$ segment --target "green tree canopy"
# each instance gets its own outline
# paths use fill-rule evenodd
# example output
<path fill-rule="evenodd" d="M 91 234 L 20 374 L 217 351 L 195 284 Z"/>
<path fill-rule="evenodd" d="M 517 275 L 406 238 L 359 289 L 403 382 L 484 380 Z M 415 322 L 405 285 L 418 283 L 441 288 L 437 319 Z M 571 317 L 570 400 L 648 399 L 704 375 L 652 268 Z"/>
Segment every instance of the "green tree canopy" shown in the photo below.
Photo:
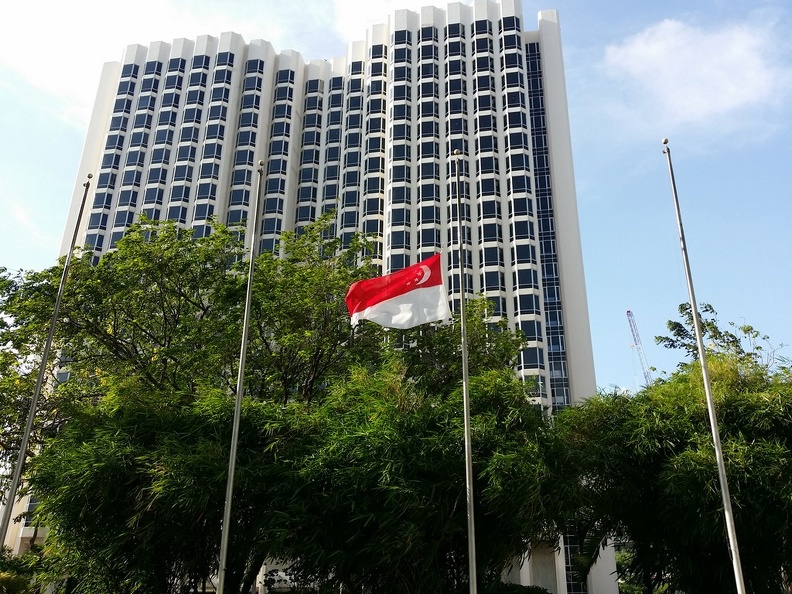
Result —
<path fill-rule="evenodd" d="M 734 357 L 745 363 L 763 365 L 770 368 L 787 362 L 782 358 L 778 358 L 775 347 L 765 348 L 769 343 L 769 337 L 748 324 L 728 323 L 728 330 L 721 327 L 714 307 L 707 303 L 701 303 L 698 308 L 704 347 L 708 353 L 726 354 Z M 655 342 L 666 348 L 684 350 L 690 360 L 698 359 L 698 347 L 693 320 L 692 308 L 689 303 L 681 303 L 678 308 L 681 321 L 669 320 L 667 326 L 671 336 L 655 336 Z"/>
<path fill-rule="evenodd" d="M 557 439 L 569 447 L 560 448 L 558 462 L 566 473 L 573 467 L 579 476 L 578 493 L 570 500 L 579 502 L 572 516 L 574 526 L 595 546 L 603 535 L 615 535 L 630 542 L 633 556 L 631 570 L 648 592 L 665 583 L 689 594 L 736 591 L 728 550 L 715 457 L 707 416 L 699 363 L 687 364 L 665 380 L 659 380 L 633 397 L 620 394 L 601 395 L 560 413 L 556 421 Z M 749 591 L 756 593 L 780 593 L 786 576 L 790 575 L 792 510 L 792 383 L 787 373 L 772 371 L 760 364 L 749 365 L 736 353 L 710 355 L 709 365 L 732 500 L 743 569 Z"/>
<path fill-rule="evenodd" d="M 261 254 L 256 264 L 245 399 L 238 454 L 228 573 L 230 591 L 247 592 L 266 558 L 285 562 L 297 584 L 379 591 L 454 592 L 465 585 L 467 561 L 458 317 L 449 325 L 396 334 L 365 321 L 352 331 L 343 298 L 351 282 L 374 273 L 361 242 L 344 251 L 321 222 L 299 234 L 285 234 L 278 254 Z M 50 579 L 65 577 L 63 592 L 193 592 L 216 572 L 228 455 L 245 280 L 244 251 L 235 234 L 219 225 L 210 237 L 194 239 L 169 223 L 134 225 L 113 251 L 94 264 L 88 256 L 74 263 L 61 310 L 56 339 L 63 369 L 71 375 L 44 399 L 50 422 L 31 466 L 30 485 L 42 502 L 35 520 L 50 527 L 47 555 Z M 533 540 L 554 538 L 554 520 L 562 513 L 551 496 L 543 450 L 548 440 L 546 422 L 532 403 L 532 384 L 518 380 L 512 367 L 523 338 L 502 324 L 489 324 L 485 299 L 471 303 L 469 321 L 480 574 L 488 587 L 497 588 L 501 570 Z M 60 271 L 55 269 L 2 279 L 2 332 L 20 381 L 25 380 L 46 327 Z M 10 415 L 3 427 L 11 433 Z"/>
<path fill-rule="evenodd" d="M 337 379 L 321 403 L 246 400 L 243 416 L 235 496 L 229 581 L 234 591 L 247 591 L 265 559 L 282 560 L 296 584 L 384 592 L 457 592 L 466 589 L 467 551 L 461 397 L 447 398 L 424 393 L 406 375 L 402 363 L 393 360 L 374 373 L 368 368 L 356 368 L 347 379 Z M 39 519 L 50 526 L 53 544 L 64 559 L 84 569 L 72 574 L 76 591 L 139 592 L 189 592 L 216 570 L 217 536 L 221 516 L 232 406 L 226 395 L 213 390 L 186 404 L 169 402 L 153 392 L 142 396 L 135 386 L 128 386 L 95 406 L 85 406 L 36 459 L 31 484 L 42 501 Z M 551 488 L 542 453 L 546 424 L 540 412 L 531 405 L 527 386 L 510 371 L 488 372 L 472 381 L 479 569 L 483 584 L 496 585 L 504 568 L 534 541 L 554 538 L 553 519 L 560 513 L 545 491 Z"/>
<path fill-rule="evenodd" d="M 56 328 L 55 346 L 60 358 L 49 362 L 49 385 L 57 385 L 56 371 L 68 371 L 70 381 L 41 398 L 32 446 L 37 447 L 45 430 L 56 431 L 69 415 L 70 402 L 103 396 L 107 384 L 138 377 L 142 389 L 152 389 L 171 398 L 189 398 L 199 387 L 235 390 L 246 277 L 243 247 L 235 233 L 219 225 L 209 237 L 195 239 L 171 223 L 143 223 L 133 226 L 113 251 L 94 264 L 89 254 L 73 261 Z M 327 222 L 322 220 L 302 235 L 284 234 L 280 259 L 265 253 L 258 258 L 255 276 L 255 307 L 250 342 L 250 370 L 246 375 L 246 394 L 252 398 L 311 399 L 320 393 L 328 378 L 344 371 L 363 356 L 376 361 L 382 331 L 372 325 L 352 334 L 342 298 L 351 282 L 370 275 L 372 269 L 360 255 L 361 243 L 342 251 L 337 239 L 325 239 Z M 0 463 L 9 468 L 14 461 L 42 348 L 61 274 L 61 265 L 39 272 L 0 274 L 0 430 Z"/>

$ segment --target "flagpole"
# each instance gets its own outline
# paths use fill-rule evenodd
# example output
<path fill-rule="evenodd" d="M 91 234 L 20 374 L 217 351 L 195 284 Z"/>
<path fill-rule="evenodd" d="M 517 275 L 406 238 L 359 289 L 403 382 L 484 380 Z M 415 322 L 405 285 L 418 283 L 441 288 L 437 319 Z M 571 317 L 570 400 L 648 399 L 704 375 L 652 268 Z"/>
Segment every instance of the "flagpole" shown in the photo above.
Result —
<path fill-rule="evenodd" d="M 668 139 L 663 139 L 664 151 L 667 159 L 681 248 L 687 283 L 689 299 L 696 337 L 707 403 L 708 413 L 713 442 L 715 451 L 724 512 L 735 580 L 738 594 L 746 594 L 741 565 L 739 551 L 724 460 L 717 422 L 716 413 L 711 387 L 700 319 L 694 289 L 682 222 L 674 173 Z"/>
<path fill-rule="evenodd" d="M 221 533 L 220 555 L 218 573 L 218 594 L 224 594 L 231 516 L 237 449 L 239 435 L 241 408 L 244 392 L 245 367 L 249 332 L 253 277 L 255 265 L 256 249 L 258 233 L 258 217 L 260 197 L 264 168 L 264 161 L 259 161 L 257 170 L 258 174 L 257 186 L 254 198 L 251 220 L 248 225 L 248 235 L 250 239 L 250 252 L 242 334 L 240 351 L 240 355 L 232 433 L 224 511 Z"/>
<path fill-rule="evenodd" d="M 460 324 L 462 357 L 464 428 L 464 438 L 466 473 L 466 486 L 469 574 L 469 580 L 470 594 L 477 594 L 477 588 L 474 507 L 471 422 L 468 359 L 468 349 L 466 327 L 465 284 L 464 280 L 465 256 L 466 252 L 463 248 L 463 230 L 462 207 L 460 177 L 460 152 L 458 148 L 454 151 L 456 166 L 456 194 L 457 216 L 459 274 L 461 295 L 460 304 Z"/>
<path fill-rule="evenodd" d="M 70 245 L 67 253 L 51 318 L 49 328 L 42 355 L 36 384 L 31 401 L 26 424 L 19 450 L 6 503 L 0 523 L 0 549 L 4 543 L 10 523 L 13 505 L 18 491 L 27 451 L 33 427 L 37 405 L 43 385 L 46 368 L 49 357 L 60 307 L 75 245 L 90 186 L 90 181 L 94 175 L 89 173 L 83 185 L 84 191 L 77 217 Z"/>

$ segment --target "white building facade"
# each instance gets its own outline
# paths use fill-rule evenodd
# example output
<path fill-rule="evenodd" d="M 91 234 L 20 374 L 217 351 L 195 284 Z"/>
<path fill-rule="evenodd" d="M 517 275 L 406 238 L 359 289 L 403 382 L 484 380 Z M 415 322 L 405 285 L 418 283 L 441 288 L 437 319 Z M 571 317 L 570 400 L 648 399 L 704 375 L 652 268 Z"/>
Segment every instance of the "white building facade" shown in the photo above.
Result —
<path fill-rule="evenodd" d="M 250 217 L 260 160 L 264 162 L 257 240 L 261 250 L 276 250 L 281 233 L 307 225 L 323 213 L 334 211 L 336 232 L 345 240 L 360 231 L 376 238 L 378 264 L 386 274 L 439 252 L 446 252 L 447 286 L 452 305 L 465 295 L 486 294 L 496 313 L 524 332 L 529 342 L 520 358 L 519 372 L 539 379 L 541 404 L 553 411 L 580 401 L 596 391 L 578 221 L 559 23 L 556 11 L 540 11 L 537 29 L 526 29 L 519 0 L 475 1 L 394 13 L 388 23 L 374 26 L 340 58 L 307 62 L 295 51 L 276 52 L 267 41 L 246 42 L 235 33 L 128 46 L 120 63 L 105 64 L 81 164 L 62 250 L 71 239 L 87 173 L 95 174 L 79 237 L 97 258 L 114 247 L 127 228 L 143 215 L 155 220 L 173 220 L 199 237 L 211 232 L 210 217 L 234 227 Z M 596 567 L 586 584 L 576 583 L 569 564 L 570 542 L 559 549 L 537 547 L 531 559 L 508 575 L 512 582 L 542 585 L 555 594 L 616 593 L 612 555 Z M 465 260 L 461 284 L 456 223 L 456 149 L 460 168 Z"/>

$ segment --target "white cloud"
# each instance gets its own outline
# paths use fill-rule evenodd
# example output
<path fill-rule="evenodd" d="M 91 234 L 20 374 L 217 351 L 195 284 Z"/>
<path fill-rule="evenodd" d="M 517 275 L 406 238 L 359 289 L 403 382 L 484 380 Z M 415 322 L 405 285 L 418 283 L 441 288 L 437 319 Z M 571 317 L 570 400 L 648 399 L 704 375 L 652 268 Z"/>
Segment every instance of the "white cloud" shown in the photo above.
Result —
<path fill-rule="evenodd" d="M 307 52 L 306 58 L 320 57 L 311 53 L 311 41 L 326 42 L 331 35 L 317 35 L 333 18 L 331 3 L 317 1 L 277 2 L 273 0 L 227 0 L 222 2 L 187 0 L 136 0 L 134 4 L 80 0 L 68 3 L 51 0 L 36 3 L 14 3 L 5 10 L 5 26 L 0 37 L 0 77 L 8 72 L 21 79 L 35 90 L 49 95 L 48 116 L 84 129 L 90 113 L 103 63 L 120 60 L 126 46 L 135 43 L 145 45 L 155 40 L 169 41 L 178 37 L 194 38 L 200 34 L 218 35 L 229 30 L 239 33 L 247 40 L 265 39 L 271 42 L 276 50 L 291 49 Z M 8 26 L 13 23 L 35 23 L 35 37 L 31 37 L 31 28 L 27 26 Z"/>
<path fill-rule="evenodd" d="M 299 51 L 306 60 L 344 55 L 348 42 L 365 39 L 367 28 L 373 24 L 387 22 L 394 10 L 401 8 L 419 10 L 421 6 L 431 4 L 433 0 L 380 0 L 376 2 L 361 2 L 357 0 L 304 0 L 285 2 L 274 0 L 138 0 L 132 4 L 91 0 L 76 0 L 66 3 L 56 0 L 42 0 L 36 3 L 18 2 L 7 6 L 0 42 L 0 77 L 13 76 L 25 82 L 32 90 L 46 95 L 46 117 L 81 128 L 87 125 L 103 63 L 120 60 L 126 46 L 135 43 L 145 45 L 155 40 L 169 41 L 180 37 L 193 38 L 202 34 L 218 35 L 227 31 L 239 32 L 246 40 L 263 39 L 270 41 L 277 51 L 291 49 Z M 35 23 L 35 37 L 31 37 L 31 28 L 13 23 Z"/>
<path fill-rule="evenodd" d="M 740 127 L 740 115 L 751 120 L 761 116 L 756 109 L 777 106 L 787 98 L 791 87 L 792 69 L 780 60 L 775 33 L 770 22 L 728 25 L 715 29 L 707 30 L 674 20 L 664 20 L 621 42 L 607 47 L 602 65 L 607 76 L 619 83 L 612 90 L 621 96 L 614 102 L 633 125 L 661 124 L 672 130 L 685 126 L 701 129 L 716 128 L 731 131 Z"/>

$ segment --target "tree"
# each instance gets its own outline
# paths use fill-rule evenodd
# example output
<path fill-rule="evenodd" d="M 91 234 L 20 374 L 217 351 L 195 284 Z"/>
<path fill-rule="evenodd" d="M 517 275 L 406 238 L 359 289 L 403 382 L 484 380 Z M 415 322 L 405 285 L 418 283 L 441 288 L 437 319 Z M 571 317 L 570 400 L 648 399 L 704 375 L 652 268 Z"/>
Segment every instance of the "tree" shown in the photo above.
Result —
<path fill-rule="evenodd" d="M 247 400 L 242 420 L 229 573 L 232 591 L 247 592 L 265 558 L 282 560 L 297 584 L 355 591 L 450 593 L 464 590 L 468 571 L 461 400 L 458 390 L 451 398 L 422 392 L 396 359 L 374 372 L 369 368 L 356 368 L 348 379 L 338 378 L 320 403 Z M 71 575 L 75 592 L 193 592 L 216 568 L 216 533 L 220 522 L 232 407 L 226 395 L 213 390 L 186 404 L 128 385 L 94 406 L 85 406 L 36 459 L 31 484 L 42 501 L 38 518 L 49 526 L 56 547 Z M 506 370 L 479 375 L 472 381 L 479 575 L 485 588 L 495 588 L 505 567 L 534 541 L 554 538 L 555 501 L 546 497 L 549 477 L 541 448 L 547 428 L 541 412 L 531 405 L 528 386 Z"/>
<path fill-rule="evenodd" d="M 342 297 L 352 282 L 372 273 L 361 242 L 343 251 L 322 222 L 300 234 L 284 234 L 278 257 L 265 253 L 257 260 L 245 400 L 239 444 L 227 584 L 231 591 L 248 592 L 265 558 L 286 561 L 297 583 L 379 591 L 454 592 L 465 585 L 467 567 L 458 317 L 451 325 L 396 334 L 365 322 L 352 331 Z M 30 485 L 41 501 L 36 519 L 51 528 L 47 544 L 48 574 L 64 593 L 197 592 L 216 571 L 227 465 L 245 278 L 242 246 L 233 233 L 220 226 L 207 238 L 194 239 L 171 224 L 134 226 L 115 250 L 94 264 L 87 257 L 76 261 L 65 293 L 57 335 L 61 366 L 71 377 L 46 397 L 53 424 L 31 466 Z M 550 497 L 543 455 L 547 426 L 531 399 L 532 384 L 518 380 L 512 366 L 523 338 L 502 324 L 487 324 L 485 300 L 471 303 L 469 315 L 480 574 L 487 588 L 497 588 L 502 568 L 537 539 L 554 538 L 553 519 L 561 513 Z M 43 332 L 59 272 L 57 268 L 20 277 L 6 286 L 2 313 L 10 343 L 33 354 Z"/>
<path fill-rule="evenodd" d="M 784 359 L 776 359 L 776 348 L 765 349 L 762 344 L 769 345 L 769 337 L 748 324 L 739 325 L 731 322 L 727 325 L 735 331 L 722 329 L 719 324 L 716 311 L 713 306 L 703 302 L 699 307 L 699 317 L 705 349 L 710 353 L 728 354 L 748 363 L 764 365 L 771 368 L 780 363 L 785 363 Z M 682 321 L 669 320 L 666 325 L 672 336 L 655 336 L 655 343 L 670 349 L 683 349 L 691 361 L 699 358 L 698 347 L 690 303 L 681 303 L 678 308 Z"/>
<path fill-rule="evenodd" d="M 55 433 L 69 417 L 74 400 L 99 398 L 102 394 L 103 378 L 137 377 L 150 389 L 188 394 L 199 383 L 227 386 L 233 381 L 234 350 L 238 350 L 241 315 L 239 304 L 245 281 L 236 271 L 235 262 L 243 255 L 242 247 L 234 235 L 221 227 L 209 237 L 195 241 L 171 224 L 155 225 L 137 224 L 113 251 L 94 266 L 89 254 L 73 261 L 60 310 L 53 351 L 59 355 L 47 362 L 47 385 L 59 388 L 45 391 L 41 398 L 29 455 L 33 454 L 47 435 Z M 45 339 L 62 270 L 62 264 L 43 271 L 3 276 L 0 286 L 0 345 L 4 346 L 2 387 L 15 407 L 3 411 L 2 439 L 16 449 L 5 451 L 8 462 L 14 461 L 21 431 Z M 216 346 L 210 351 L 199 348 L 210 341 Z M 71 381 L 58 387 L 67 371 Z"/>
<path fill-rule="evenodd" d="M 166 394 L 143 390 L 137 384 L 117 387 L 96 405 L 84 405 L 33 462 L 32 487 L 41 500 L 37 518 L 51 528 L 47 546 L 55 550 L 60 562 L 54 565 L 58 573 L 70 575 L 67 592 L 195 592 L 216 573 L 233 404 L 224 391 L 201 391 L 188 401 L 171 398 Z M 292 439 L 300 436 L 293 425 L 283 420 L 298 403 L 286 409 L 272 401 L 246 401 L 240 441 L 231 546 L 235 553 L 229 561 L 229 591 L 248 591 L 269 549 L 266 531 L 278 517 L 270 514 L 274 494 L 286 486 L 288 464 L 279 465 L 280 455 L 289 460 L 298 453 L 289 449 Z"/>
<path fill-rule="evenodd" d="M 424 389 L 433 394 L 448 394 L 458 386 L 462 377 L 462 366 L 459 312 L 454 312 L 451 324 L 420 326 L 398 334 L 398 340 L 394 340 L 391 344 L 407 366 L 409 374 L 417 380 Z M 469 355 L 469 374 L 474 376 L 489 370 L 515 368 L 519 350 L 525 346 L 525 339 L 522 332 L 509 330 L 506 318 L 502 318 L 492 321 L 492 306 L 485 297 L 467 301 L 466 331 Z"/>
<path fill-rule="evenodd" d="M 0 594 L 31 594 L 35 591 L 31 584 L 36 568 L 40 565 L 41 561 L 38 551 L 31 551 L 19 556 L 13 556 L 8 548 L 3 547 L 0 551 Z"/>
<path fill-rule="evenodd" d="M 201 386 L 235 390 L 246 273 L 243 247 L 235 233 L 217 224 L 212 235 L 197 240 L 171 223 L 142 223 L 133 226 L 113 250 L 94 265 L 89 254 L 73 261 L 56 328 L 55 345 L 61 361 L 49 361 L 48 385 L 57 385 L 56 370 L 69 372 L 70 382 L 41 398 L 31 453 L 41 444 L 43 430 L 56 431 L 68 414 L 70 399 L 101 397 L 103 378 L 137 377 L 150 389 L 186 396 Z M 266 253 L 258 258 L 255 279 L 254 321 L 250 341 L 250 371 L 247 375 L 247 395 L 256 398 L 314 398 L 329 375 L 340 373 L 362 355 L 378 353 L 379 330 L 371 326 L 352 335 L 341 296 L 353 281 L 371 274 L 371 267 L 359 255 L 364 245 L 356 242 L 350 250 L 341 250 L 338 240 L 323 237 L 328 223 L 324 219 L 300 235 L 284 234 L 280 259 Z M 15 459 L 24 420 L 61 273 L 60 265 L 44 271 L 12 274 L 0 270 L 0 387 L 3 397 L 0 407 L 0 464 L 9 468 Z"/>
<path fill-rule="evenodd" d="M 99 440 L 92 467 L 76 464 L 74 471 L 82 470 L 81 480 L 105 493 L 109 504 L 133 504 L 120 489 L 142 484 L 134 466 L 106 467 L 116 458 L 100 449 L 103 436 L 90 433 L 94 416 L 104 414 L 101 407 L 133 407 L 145 402 L 160 408 L 163 423 L 174 410 L 204 398 L 200 395 L 217 391 L 225 398 L 234 388 L 240 340 L 246 265 L 243 247 L 236 234 L 218 224 L 210 237 L 195 239 L 172 224 L 143 222 L 132 227 L 114 250 L 94 265 L 89 255 L 74 260 L 62 304 L 55 339 L 60 362 L 49 362 L 50 385 L 58 387 L 43 397 L 32 450 L 39 449 L 47 436 L 68 435 L 66 424 Z M 334 375 L 341 374 L 363 354 L 372 362 L 377 358 L 380 331 L 372 326 L 352 334 L 342 297 L 351 282 L 371 273 L 367 261 L 359 256 L 363 244 L 356 243 L 351 250 L 341 250 L 338 240 L 326 238 L 327 221 L 322 220 L 302 234 L 284 234 L 279 259 L 266 254 L 259 257 L 255 277 L 255 303 L 246 388 L 249 398 L 269 401 L 302 400 L 308 402 L 320 395 Z M 57 266 L 43 272 L 12 275 L 5 273 L 0 280 L 0 344 L 5 345 L 0 362 L 4 367 L 0 387 L 14 397 L 3 400 L 2 439 L 5 459 L 13 462 L 11 449 L 16 443 L 36 361 L 48 325 L 61 268 Z M 154 542 L 138 565 L 151 561 L 152 567 L 184 562 L 184 557 L 153 553 L 160 550 Z M 93 562 L 71 547 L 60 559 L 74 571 L 84 562 L 87 569 Z M 203 572 L 212 571 L 210 548 L 192 556 Z M 192 570 L 171 566 L 178 583 L 193 580 Z M 58 385 L 54 371 L 69 372 L 69 381 Z M 213 523 L 216 528 L 208 535 L 219 542 L 219 518 Z M 155 423 L 149 445 L 158 443 Z M 114 479 L 111 471 L 132 473 Z M 53 512 L 49 517 L 55 532 L 57 521 Z M 86 511 L 79 507 L 71 511 L 77 517 Z M 143 456 L 144 443 L 132 451 Z M 85 571 L 82 576 L 94 576 L 99 572 Z M 222 489 L 215 501 L 222 506 Z M 225 477 L 227 451 L 221 473 Z M 129 573 L 129 584 L 135 580 L 134 572 Z"/>
<path fill-rule="evenodd" d="M 557 461 L 566 473 L 572 467 L 579 476 L 578 491 L 570 498 L 573 523 L 584 537 L 596 545 L 603 535 L 615 535 L 630 541 L 633 557 L 630 569 L 648 592 L 664 584 L 691 594 L 736 591 L 727 546 L 717 472 L 698 363 L 691 363 L 632 397 L 618 394 L 602 395 L 561 413 L 556 421 L 557 439 L 568 446 Z M 792 535 L 792 474 L 792 383 L 787 372 L 774 372 L 733 352 L 710 355 L 709 363 L 745 579 L 751 593 L 780 592 L 790 571 Z"/>
<path fill-rule="evenodd" d="M 292 523 L 288 531 L 293 538 L 283 557 L 291 562 L 291 572 L 299 582 L 343 586 L 345 591 L 408 592 L 464 592 L 467 581 L 467 533 L 465 503 L 462 404 L 459 389 L 451 397 L 423 392 L 398 362 L 373 374 L 361 369 L 337 385 L 312 422 L 319 423 L 318 440 L 309 459 L 300 468 L 300 487 L 292 496 Z M 554 536 L 552 502 L 543 498 L 548 476 L 542 454 L 542 441 L 546 426 L 540 411 L 531 405 L 527 386 L 509 370 L 486 373 L 471 380 L 476 488 L 477 552 L 480 580 L 487 588 L 499 583 L 502 570 L 532 542 Z"/>

